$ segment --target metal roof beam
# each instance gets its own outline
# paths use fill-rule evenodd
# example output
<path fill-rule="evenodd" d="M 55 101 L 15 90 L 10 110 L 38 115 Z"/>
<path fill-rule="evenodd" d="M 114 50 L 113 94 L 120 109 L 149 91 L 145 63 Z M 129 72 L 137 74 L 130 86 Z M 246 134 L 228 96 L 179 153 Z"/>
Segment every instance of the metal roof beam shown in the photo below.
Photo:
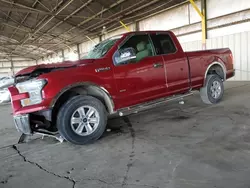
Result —
<path fill-rule="evenodd" d="M 151 5 L 152 4 L 157 2 L 161 0 L 154 0 L 149 2 L 145 4 L 143 4 L 143 6 L 136 8 L 132 8 L 135 6 L 141 3 L 143 3 L 143 0 L 142 0 L 136 4 L 131 5 L 133 6 L 128 7 L 117 13 L 113 15 L 106 19 L 111 20 L 112 20 L 112 21 L 108 21 L 103 24 L 100 23 L 102 22 L 98 22 L 95 24 L 94 25 L 97 25 L 99 26 L 97 27 L 93 29 L 92 30 L 96 29 L 100 27 L 102 27 L 108 23 L 110 23 L 115 20 L 116 19 L 110 19 L 111 17 L 116 16 L 118 15 L 116 14 L 121 14 L 125 11 L 132 9 L 132 10 L 125 13 L 125 15 L 128 15 L 136 11 L 138 11 Z M 163 5 L 165 5 L 169 3 L 173 1 L 171 0 L 167 2 Z M 71 38 L 68 40 L 72 40 L 78 36 L 76 36 Z M 93 25 L 92 24 L 92 26 L 86 28 L 86 29 L 90 29 Z M 75 42 L 73 42 L 68 45 L 71 45 Z M 56 51 L 60 49 L 56 48 L 55 51 Z M 95 32 L 96 35 L 99 32 Z M 58 45 L 61 43 L 56 44 Z M 49 47 L 48 49 L 50 49 Z M 119 20 L 119 17 L 118 18 Z"/>
<path fill-rule="evenodd" d="M 6 17 L 6 19 L 1 19 L 5 21 L 3 22 L 7 22 L 6 23 L 10 20 L 11 20 L 16 23 L 19 24 L 19 22 L 14 19 L 9 15 L 1 10 L 0 11 L 0 12 L 4 14 Z"/>
<path fill-rule="evenodd" d="M 45 20 L 43 22 L 39 22 L 37 25 L 38 28 L 33 31 L 31 35 L 26 35 L 23 39 L 21 43 L 22 43 L 21 45 L 25 44 L 30 38 L 32 36 L 36 34 L 37 33 L 47 25 L 51 20 L 55 18 L 55 16 L 52 16 L 47 19 L 48 16 L 45 16 L 44 19 L 41 20 Z M 55 13 L 55 15 L 59 14 L 62 11 L 74 1 L 75 0 L 68 0 L 64 3 L 63 3 L 62 7 L 58 9 Z M 58 8 L 57 6 L 51 11 L 53 11 Z M 18 48 L 16 47 L 14 51 Z M 4 1 L 6 0 L 2 0 L 0 1 Z M 41 27 L 40 25 L 41 23 Z"/>
<path fill-rule="evenodd" d="M 93 1 L 94 0 L 89 0 L 88 2 L 84 4 L 69 15 L 60 15 L 56 13 L 53 13 L 54 10 L 56 10 L 56 8 L 53 8 L 52 11 L 48 10 L 51 12 L 46 12 L 42 10 L 36 9 L 34 8 L 35 4 L 40 3 L 41 5 L 41 2 L 37 0 L 36 0 L 31 7 L 17 3 L 15 3 L 15 5 L 27 9 L 20 10 L 22 9 L 16 9 L 8 7 L 6 8 L 1 8 L 2 10 L 4 9 L 11 10 L 15 10 L 17 12 L 25 12 L 28 16 L 31 13 L 37 13 L 44 14 L 48 16 L 55 16 L 60 22 L 57 23 L 55 27 L 54 25 L 53 28 L 51 30 L 55 28 L 57 26 L 65 22 L 66 23 L 70 24 L 71 26 L 75 26 L 74 24 L 67 21 L 65 20 L 67 20 L 82 9 L 83 8 L 87 6 L 87 5 Z M 62 4 L 63 2 L 63 0 L 59 1 L 61 2 L 58 2 L 56 7 Z M 62 19 L 58 18 L 60 16 L 66 16 L 66 18 Z M 43 18 L 38 25 L 43 22 L 46 18 Z M 44 35 L 43 33 L 40 35 Z M 45 8 L 48 9 L 48 7 Z M 27 17 L 26 15 L 25 17 Z M 84 18 L 86 18 L 85 16 Z M 49 30 L 48 32 L 50 32 Z"/>
<path fill-rule="evenodd" d="M 11 15 L 12 11 L 10 10 L 9 10 L 5 20 L 6 20 L 7 23 L 9 19 L 9 18 Z M 4 26 L 2 26 L 1 30 L 5 29 L 4 28 Z M 13 3 L 12 6 L 13 8 Z"/>
<path fill-rule="evenodd" d="M 75 9 L 72 13 L 56 24 L 47 31 L 48 32 L 50 32 L 60 25 L 65 22 L 73 15 L 77 13 L 84 8 L 90 4 L 93 0 L 88 0 L 86 3 L 82 4 L 79 8 Z M 42 37 L 43 35 L 43 34 L 39 36 L 33 41 L 35 41 Z M 72 26 L 75 27 L 79 27 L 77 26 Z"/>
<path fill-rule="evenodd" d="M 47 25 L 51 20 L 55 18 L 55 16 L 51 16 L 51 17 L 47 19 L 48 16 L 44 16 L 47 17 L 43 20 L 48 19 L 42 23 L 41 22 L 42 25 L 38 27 L 35 31 L 32 32 L 32 35 L 35 35 L 37 33 Z M 60 12 L 64 10 L 67 6 L 71 4 L 74 0 L 68 0 L 61 8 L 56 11 L 55 15 L 59 14 Z M 29 41 L 30 36 L 26 37 L 22 42 L 24 44 L 28 39 Z M 56 7 L 53 9 L 57 9 L 57 7 Z M 39 26 L 40 24 L 40 23 L 38 24 Z"/>
<path fill-rule="evenodd" d="M 49 11 L 51 11 L 48 7 L 43 4 L 40 0 L 37 0 L 38 3 L 42 6 Z"/>
<path fill-rule="evenodd" d="M 20 25 L 21 27 L 26 20 L 30 14 L 30 12 L 28 12 L 24 17 L 20 23 L 21 24 L 18 24 L 17 28 L 16 28 L 12 34 L 11 33 L 10 39 L 14 38 L 13 37 L 16 33 L 18 29 L 19 27 L 20 29 Z M 39 0 L 36 0 L 32 5 L 32 7 L 35 7 L 37 4 Z"/>
<path fill-rule="evenodd" d="M 9 11 L 9 10 L 17 12 L 26 13 L 32 13 L 36 14 L 36 13 L 40 14 L 45 15 L 55 16 L 56 19 L 60 19 L 60 17 L 66 17 L 70 15 L 71 14 L 62 14 L 54 15 L 56 14 L 52 12 L 48 12 L 37 9 L 32 10 L 26 9 L 20 9 L 20 8 L 18 9 L 14 7 L 13 8 L 9 7 L 1 7 L 1 10 L 4 11 Z M 88 16 L 74 15 L 69 16 L 72 18 L 84 18 L 89 19 L 87 18 L 92 18 L 91 16 Z M 99 17 L 100 18 L 94 17 L 96 18 L 93 18 L 94 21 L 94 19 L 98 20 L 111 20 L 107 18 Z M 67 22 L 66 21 L 64 22 L 69 23 L 71 22 Z"/>
<path fill-rule="evenodd" d="M 122 14 L 122 13 L 127 11 L 128 10 L 132 9 L 134 7 L 139 5 L 145 1 L 147 0 L 141 0 L 141 1 L 134 4 L 133 5 L 126 8 L 109 17 L 110 18 L 114 17 L 115 15 L 116 17 L 120 14 Z M 83 30 L 84 31 L 80 33 L 82 33 L 86 32 L 86 30 L 90 29 L 93 25 L 91 26 L 90 26 Z M 56 46 L 60 44 L 62 43 L 57 43 L 57 45 L 53 46 L 52 46 L 49 48 L 48 49 L 54 48 Z M 80 35 L 76 35 L 76 36 L 70 38 L 69 40 L 71 40 L 79 36 Z M 109 9 L 115 7 L 114 6 L 114 4 L 112 4 L 109 8 Z M 73 29 L 69 29 L 69 30 L 63 33 L 63 34 L 72 30 Z M 86 20 L 80 23 L 81 24 L 82 24 L 86 22 Z M 116 21 L 117 18 L 116 18 L 111 21 Z M 108 10 L 108 8 L 103 9 L 106 11 Z M 102 14 L 99 11 L 98 15 Z M 158 0 L 153 0 L 156 1 L 160 1 Z M 122 0 L 123 3 L 124 0 Z M 100 22 L 97 23 L 100 24 Z M 95 25 L 97 24 L 93 24 Z M 119 17 L 118 18 L 119 20 Z"/>
<path fill-rule="evenodd" d="M 112 4 L 107 8 L 105 8 L 101 11 L 89 18 L 81 22 L 75 26 L 60 34 L 54 37 L 57 38 L 55 37 L 60 37 L 60 36 L 73 30 L 78 27 L 79 27 L 88 22 L 92 20 L 98 16 L 102 15 L 103 13 L 116 6 L 126 1 L 127 0 L 118 0 L 117 2 Z M 57 45 L 62 44 L 64 43 L 62 42 L 58 43 L 57 44 Z M 84 31 L 85 33 L 87 29 L 84 29 Z M 41 46 L 37 47 L 39 48 L 43 46 L 42 44 Z M 74 38 L 78 36 L 78 35 L 74 37 L 71 38 Z M 49 49 L 51 49 L 50 47 Z"/>
<path fill-rule="evenodd" d="M 15 1 L 4 0 L 0 0 L 0 1 L 5 3 L 9 4 L 13 5 L 12 4 L 18 7 L 24 8 L 25 9 L 29 9 L 29 11 L 33 11 L 31 10 L 38 12 L 36 11 L 40 11 L 34 8 L 32 8 L 22 4 L 14 2 Z"/>
<path fill-rule="evenodd" d="M 23 26 L 22 24 L 22 29 L 20 26 L 19 28 L 16 26 L 2 22 L 0 22 L 0 26 L 1 24 L 15 29 L 16 29 L 23 32 L 28 33 L 32 32 L 32 28 L 30 28 L 26 26 Z M 39 31 L 40 34 L 44 34 L 44 36 L 54 39 L 54 36 L 53 38 L 52 34 Z M 67 39 L 65 39 L 61 37 L 57 37 L 57 39 L 65 41 Z M 0 21 L 2 20 L 0 17 Z M 3 36 L 5 36 L 4 34 Z"/>
<path fill-rule="evenodd" d="M 119 15 L 123 14 L 124 12 L 126 16 L 127 15 L 131 13 L 136 11 L 140 11 L 140 10 L 153 4 L 161 0 L 151 0 L 150 2 L 146 3 L 145 3 L 141 6 L 137 8 L 132 8 L 135 7 L 139 4 L 143 3 L 146 0 L 141 0 L 139 3 L 135 4 L 134 4 L 130 7 L 128 7 L 117 13 L 109 17 L 114 17 L 114 16 L 118 17 L 119 20 Z M 114 22 L 114 20 L 112 21 L 108 21 L 104 23 L 103 22 L 103 21 L 98 22 L 91 26 L 90 26 L 92 29 L 90 30 L 92 31 L 102 27 L 105 25 L 110 24 L 108 23 Z M 91 27 L 93 27 L 93 26 L 97 26 L 93 28 Z M 132 11 L 129 11 L 130 10 Z"/>
<path fill-rule="evenodd" d="M 0 46 L 10 46 L 21 45 L 21 43 L 7 42 L 5 43 L 0 43 Z M 30 42 L 32 43 L 26 43 L 23 45 L 42 45 L 40 44 L 47 45 L 53 45 L 57 43 L 36 43 Z"/>

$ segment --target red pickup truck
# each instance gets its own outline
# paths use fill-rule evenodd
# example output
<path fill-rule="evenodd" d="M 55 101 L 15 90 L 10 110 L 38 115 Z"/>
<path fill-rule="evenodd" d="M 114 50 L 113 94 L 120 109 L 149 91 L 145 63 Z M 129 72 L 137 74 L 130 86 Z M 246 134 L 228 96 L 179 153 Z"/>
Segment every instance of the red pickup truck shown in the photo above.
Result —
<path fill-rule="evenodd" d="M 75 144 L 84 144 L 92 142 L 100 138 L 104 132 L 106 127 L 107 119 L 113 115 L 125 116 L 163 104 L 170 100 L 178 100 L 191 94 L 193 90 L 199 90 L 203 101 L 208 104 L 213 104 L 217 103 L 222 99 L 224 91 L 223 81 L 234 76 L 234 70 L 232 52 L 228 49 L 222 49 L 188 52 L 184 52 L 176 36 L 170 31 L 144 31 L 142 32 L 131 32 L 110 38 L 97 44 L 86 56 L 77 61 L 51 64 L 45 64 L 29 67 L 18 72 L 15 76 L 15 84 L 9 90 L 11 94 L 14 120 L 17 129 L 25 135 L 30 135 L 36 133 L 51 133 L 58 132 L 64 139 Z"/>

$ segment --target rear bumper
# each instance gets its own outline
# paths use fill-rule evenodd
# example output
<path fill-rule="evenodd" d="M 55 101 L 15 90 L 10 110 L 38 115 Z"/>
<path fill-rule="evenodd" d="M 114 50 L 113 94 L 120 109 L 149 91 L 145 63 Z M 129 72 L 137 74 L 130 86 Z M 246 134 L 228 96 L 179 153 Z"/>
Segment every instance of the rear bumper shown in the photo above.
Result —
<path fill-rule="evenodd" d="M 235 75 L 235 69 L 234 69 L 231 74 L 232 77 L 236 76 Z"/>
<path fill-rule="evenodd" d="M 31 126 L 30 125 L 30 121 L 29 114 L 25 114 L 23 115 L 18 115 L 14 116 L 14 121 L 16 128 L 19 131 L 17 132 L 21 132 L 21 133 L 29 135 L 32 134 Z"/>
<path fill-rule="evenodd" d="M 231 71 L 228 71 L 226 75 L 226 79 L 229 79 L 235 76 L 235 69 Z"/>

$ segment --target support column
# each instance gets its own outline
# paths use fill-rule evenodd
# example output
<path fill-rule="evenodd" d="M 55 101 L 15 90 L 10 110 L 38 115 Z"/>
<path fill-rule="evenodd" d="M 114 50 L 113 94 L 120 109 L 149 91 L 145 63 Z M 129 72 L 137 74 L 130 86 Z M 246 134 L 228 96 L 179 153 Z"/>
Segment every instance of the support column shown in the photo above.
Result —
<path fill-rule="evenodd" d="M 15 74 L 14 69 L 14 65 L 13 61 L 12 56 L 10 56 L 11 66 L 12 73 L 13 77 Z"/>
<path fill-rule="evenodd" d="M 202 21 L 202 45 L 203 49 L 206 49 L 207 31 L 207 5 L 206 0 L 201 0 L 201 8 L 203 16 Z"/>
<path fill-rule="evenodd" d="M 135 23 L 135 31 L 140 31 L 140 29 L 139 22 L 137 20 Z"/>
<path fill-rule="evenodd" d="M 78 59 L 79 61 L 81 57 L 80 56 L 80 51 L 79 44 L 77 44 L 77 49 Z"/>
<path fill-rule="evenodd" d="M 65 61 L 64 49 L 63 51 L 62 49 L 62 61 Z"/>
<path fill-rule="evenodd" d="M 207 33 L 207 25 L 206 10 L 206 0 L 201 0 L 202 8 L 202 12 L 195 3 L 194 0 L 189 0 L 191 4 L 196 11 L 200 16 L 202 21 L 202 48 L 205 49 L 206 49 L 206 45 Z"/>

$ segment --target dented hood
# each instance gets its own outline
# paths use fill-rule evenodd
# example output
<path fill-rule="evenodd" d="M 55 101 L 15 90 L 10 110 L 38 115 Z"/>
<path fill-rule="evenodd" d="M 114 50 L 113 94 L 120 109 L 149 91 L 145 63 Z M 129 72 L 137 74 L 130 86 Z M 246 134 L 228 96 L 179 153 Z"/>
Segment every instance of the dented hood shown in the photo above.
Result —
<path fill-rule="evenodd" d="M 66 61 L 62 63 L 55 63 L 47 64 L 43 64 L 32 66 L 26 68 L 21 70 L 14 75 L 16 76 L 20 76 L 29 74 L 40 69 L 41 70 L 49 70 L 65 68 L 75 67 L 80 65 L 81 66 L 85 65 L 86 64 L 91 63 L 95 60 L 91 59 L 85 59 L 87 60 L 71 61 Z"/>

